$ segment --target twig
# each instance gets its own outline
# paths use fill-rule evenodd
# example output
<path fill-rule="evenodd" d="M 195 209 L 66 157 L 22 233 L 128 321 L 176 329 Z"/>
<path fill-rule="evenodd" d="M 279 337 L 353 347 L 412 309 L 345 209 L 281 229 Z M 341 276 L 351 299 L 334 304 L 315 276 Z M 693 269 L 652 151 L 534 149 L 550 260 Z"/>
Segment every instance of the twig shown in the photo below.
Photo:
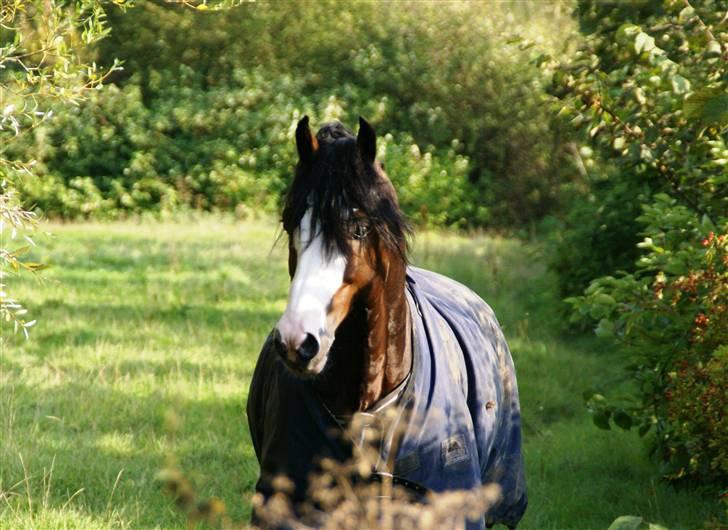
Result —
<path fill-rule="evenodd" d="M 689 0 L 684 0 L 685 5 L 690 8 L 695 12 L 695 17 L 702 29 L 706 32 L 710 39 L 714 41 L 719 42 L 715 37 L 710 29 L 704 22 L 698 14 L 694 7 L 691 4 Z"/>
<path fill-rule="evenodd" d="M 658 170 L 660 175 L 669 183 L 677 196 L 696 212 L 705 216 L 715 225 L 714 220 L 706 210 L 684 192 L 679 182 L 675 177 L 674 172 L 670 171 L 667 164 L 663 162 L 659 158 L 655 160 L 655 166 Z M 636 131 L 620 118 L 609 108 L 605 106 L 600 98 L 596 98 L 590 103 L 595 107 L 597 112 L 607 113 L 626 134 L 635 138 L 639 138 L 643 137 L 643 133 Z"/>
<path fill-rule="evenodd" d="M 636 138 L 644 136 L 641 132 L 636 131 L 625 122 L 612 110 L 604 105 L 600 97 L 593 101 L 593 105 L 597 107 L 597 111 L 605 113 L 609 115 L 624 131 L 627 135 L 632 136 Z"/>

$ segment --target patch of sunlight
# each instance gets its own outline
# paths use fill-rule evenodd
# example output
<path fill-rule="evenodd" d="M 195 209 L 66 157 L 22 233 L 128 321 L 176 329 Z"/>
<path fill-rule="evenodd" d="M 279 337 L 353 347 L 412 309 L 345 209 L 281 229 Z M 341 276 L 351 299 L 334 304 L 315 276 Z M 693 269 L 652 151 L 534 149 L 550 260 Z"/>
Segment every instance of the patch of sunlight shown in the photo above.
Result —
<path fill-rule="evenodd" d="M 100 450 L 117 455 L 131 455 L 136 450 L 133 433 L 126 433 L 113 432 L 111 433 L 105 434 L 96 439 L 93 445 Z"/>

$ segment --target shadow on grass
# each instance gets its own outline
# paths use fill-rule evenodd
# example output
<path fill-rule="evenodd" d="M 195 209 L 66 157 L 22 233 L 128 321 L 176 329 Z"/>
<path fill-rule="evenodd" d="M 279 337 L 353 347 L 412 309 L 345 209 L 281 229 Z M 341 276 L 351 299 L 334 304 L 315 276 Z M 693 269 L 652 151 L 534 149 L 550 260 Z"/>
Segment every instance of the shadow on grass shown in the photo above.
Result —
<path fill-rule="evenodd" d="M 60 287 L 76 289 L 85 293 L 91 293 L 95 296 L 103 295 L 124 298 L 130 295 L 149 297 L 151 304 L 170 297 L 177 299 L 192 295 L 219 302 L 232 299 L 256 300 L 273 296 L 285 298 L 288 284 L 283 275 L 283 265 L 262 270 L 259 264 L 258 269 L 247 272 L 243 269 L 236 273 L 212 272 L 208 271 L 204 274 L 196 275 L 188 269 L 172 271 L 130 269 L 125 272 L 97 270 L 87 273 L 80 273 L 75 270 L 72 274 L 65 271 L 53 278 L 52 282 Z M 50 303 L 59 299 L 48 299 Z"/>
<path fill-rule="evenodd" d="M 279 311 L 241 308 L 224 308 L 211 304 L 194 305 L 183 303 L 163 307 L 152 305 L 145 307 L 129 304 L 76 304 L 55 300 L 50 306 L 42 305 L 35 309 L 36 318 L 58 323 L 56 328 L 40 328 L 36 330 L 32 341 L 24 345 L 24 351 L 44 358 L 53 354 L 57 346 L 73 346 L 77 347 L 92 346 L 102 342 L 117 345 L 139 345 L 141 335 L 149 335 L 145 347 L 156 342 L 165 344 L 187 335 L 197 333 L 219 333 L 222 329 L 254 331 L 261 333 L 260 346 L 267 332 L 281 315 Z M 17 337 L 15 342 L 20 342 L 21 338 Z"/>

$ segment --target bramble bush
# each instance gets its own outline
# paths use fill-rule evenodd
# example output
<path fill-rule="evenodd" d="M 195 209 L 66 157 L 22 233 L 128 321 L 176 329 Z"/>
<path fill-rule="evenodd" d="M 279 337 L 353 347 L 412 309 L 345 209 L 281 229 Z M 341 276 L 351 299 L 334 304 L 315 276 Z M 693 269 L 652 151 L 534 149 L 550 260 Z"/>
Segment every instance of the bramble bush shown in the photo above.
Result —
<path fill-rule="evenodd" d="M 564 102 L 561 113 L 580 130 L 590 163 L 589 193 L 578 201 L 564 235 L 557 265 L 565 292 L 576 292 L 591 280 L 583 295 L 567 298 L 575 310 L 575 321 L 597 322 L 596 334 L 614 337 L 631 357 L 627 370 L 635 383 L 633 392 L 622 400 L 589 391 L 586 396 L 597 426 L 637 427 L 642 435 L 649 433 L 654 454 L 661 460 L 663 473 L 669 480 L 701 484 L 720 489 L 728 482 L 728 400 L 725 389 L 728 385 L 728 253 L 728 38 L 727 1 L 710 0 L 694 6 L 688 1 L 610 3 L 582 0 L 575 11 L 586 39 L 573 60 L 555 70 L 552 92 Z M 592 220 L 586 214 L 590 200 L 600 204 Z"/>

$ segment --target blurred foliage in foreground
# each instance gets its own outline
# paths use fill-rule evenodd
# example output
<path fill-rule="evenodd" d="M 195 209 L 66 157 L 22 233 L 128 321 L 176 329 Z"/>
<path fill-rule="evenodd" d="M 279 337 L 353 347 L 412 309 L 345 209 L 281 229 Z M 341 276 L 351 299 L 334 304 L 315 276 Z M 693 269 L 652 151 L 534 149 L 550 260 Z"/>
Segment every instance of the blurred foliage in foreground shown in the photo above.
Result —
<path fill-rule="evenodd" d="M 576 202 L 556 257 L 564 293 L 579 293 L 592 278 L 584 294 L 570 299 L 578 318 L 597 323 L 597 334 L 614 337 L 631 355 L 627 370 L 636 382 L 634 393 L 621 401 L 591 393 L 586 395 L 597 425 L 608 429 L 611 422 L 622 428 L 638 427 L 641 436 L 650 432 L 654 454 L 663 462 L 662 472 L 671 480 L 709 485 L 718 489 L 728 484 L 728 191 L 728 1 L 709 0 L 692 5 L 689 1 L 604 2 L 581 0 L 576 12 L 586 40 L 578 52 L 553 75 L 553 92 L 565 102 L 562 111 L 583 134 L 585 145 L 581 152 L 590 157 L 590 193 Z"/>
<path fill-rule="evenodd" d="M 559 54 L 573 26 L 566 4 L 445 2 L 345 3 L 332 1 L 247 3 L 223 12 L 203 12 L 149 0 L 125 12 L 109 11 L 111 35 L 97 47 L 98 64 L 111 65 L 119 57 L 125 68 L 112 77 L 113 84 L 41 127 L 15 150 L 37 159 L 37 178 L 23 179 L 23 196 L 47 215 L 66 217 L 112 217 L 145 211 L 169 211 L 181 206 L 208 210 L 275 211 L 296 159 L 292 134 L 297 120 L 308 113 L 315 125 L 334 118 L 353 125 L 359 114 L 366 116 L 384 136 L 379 153 L 400 192 L 404 208 L 419 224 L 466 227 L 523 225 L 542 218 L 557 207 L 559 187 L 572 173 L 542 90 L 543 75 L 522 51 L 532 43 L 511 43 L 516 33 L 537 40 L 540 46 Z"/>

